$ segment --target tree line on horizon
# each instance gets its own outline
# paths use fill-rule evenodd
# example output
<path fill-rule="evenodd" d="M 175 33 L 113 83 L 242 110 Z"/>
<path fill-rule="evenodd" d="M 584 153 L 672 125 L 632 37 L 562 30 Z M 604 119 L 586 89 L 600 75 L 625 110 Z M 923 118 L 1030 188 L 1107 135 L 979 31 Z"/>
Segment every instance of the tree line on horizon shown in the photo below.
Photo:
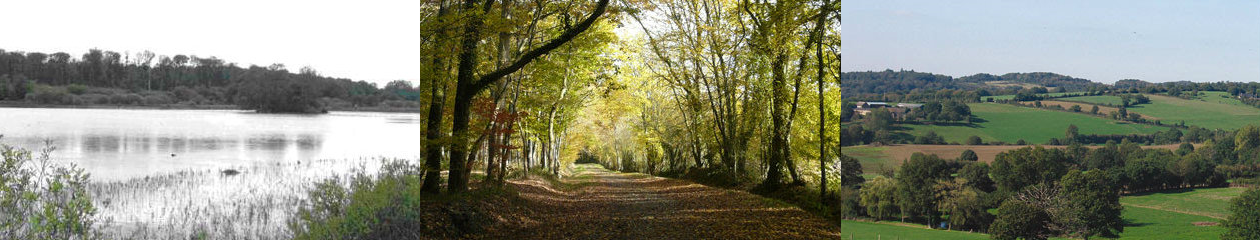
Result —
<path fill-rule="evenodd" d="M 95 49 L 91 49 L 77 58 L 66 52 L 51 53 L 11 51 L 0 50 L 0 100 L 30 100 L 45 104 L 137 104 L 154 105 L 183 103 L 193 105 L 202 104 L 235 105 L 264 112 L 316 112 L 330 108 L 347 109 L 385 105 L 418 109 L 419 90 L 408 81 L 398 80 L 382 86 L 363 81 L 323 76 L 310 67 L 304 67 L 293 73 L 282 64 L 241 66 L 217 58 L 182 55 L 166 56 L 147 51 L 131 54 Z"/>

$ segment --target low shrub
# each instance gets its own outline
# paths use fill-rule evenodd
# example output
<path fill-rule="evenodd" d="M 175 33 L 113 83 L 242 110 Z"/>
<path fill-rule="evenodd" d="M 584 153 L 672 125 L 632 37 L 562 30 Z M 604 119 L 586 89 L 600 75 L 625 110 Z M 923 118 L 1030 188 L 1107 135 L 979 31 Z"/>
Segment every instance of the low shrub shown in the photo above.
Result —
<path fill-rule="evenodd" d="M 0 144 L 0 155 L 4 158 L 0 165 L 0 239 L 97 239 L 101 236 L 95 229 L 95 217 L 96 209 L 87 190 L 89 178 L 83 170 L 73 165 L 61 166 L 48 161 L 53 148 L 45 148 L 37 157 L 30 151 Z"/>
<path fill-rule="evenodd" d="M 477 204 L 478 201 L 492 198 L 501 199 L 509 193 L 502 188 L 486 187 L 455 195 L 430 195 L 421 192 L 420 167 L 402 160 L 395 160 L 384 163 L 376 176 L 370 176 L 361 172 L 347 179 L 333 178 L 318 182 L 308 193 L 308 197 L 289 221 L 289 227 L 295 239 L 439 239 L 458 238 L 464 234 L 481 231 L 494 220 L 489 217 L 492 211 L 486 209 L 486 205 L 498 206 L 507 203 L 499 202 Z"/>
<path fill-rule="evenodd" d="M 79 84 L 72 84 L 66 87 L 69 93 L 76 95 L 81 95 L 85 93 L 88 88 L 89 87 Z"/>
<path fill-rule="evenodd" d="M 44 85 L 38 85 L 33 87 L 32 91 L 27 94 L 26 98 L 37 103 L 48 104 L 73 104 L 73 98 L 64 87 L 56 87 Z"/>

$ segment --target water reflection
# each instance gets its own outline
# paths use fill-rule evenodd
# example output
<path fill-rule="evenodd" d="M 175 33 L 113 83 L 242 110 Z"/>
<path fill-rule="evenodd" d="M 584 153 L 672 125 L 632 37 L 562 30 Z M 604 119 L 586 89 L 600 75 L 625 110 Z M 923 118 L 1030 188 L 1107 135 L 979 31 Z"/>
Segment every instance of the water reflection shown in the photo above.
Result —
<path fill-rule="evenodd" d="M 419 115 L 403 113 L 348 113 L 338 112 L 322 115 L 257 114 L 247 111 L 66 109 L 0 108 L 0 142 L 30 149 L 39 149 L 51 142 L 54 160 L 74 163 L 86 169 L 95 180 L 115 180 L 188 170 L 209 170 L 265 163 L 285 163 L 319 159 L 350 159 L 366 157 L 418 158 L 419 128 Z"/>

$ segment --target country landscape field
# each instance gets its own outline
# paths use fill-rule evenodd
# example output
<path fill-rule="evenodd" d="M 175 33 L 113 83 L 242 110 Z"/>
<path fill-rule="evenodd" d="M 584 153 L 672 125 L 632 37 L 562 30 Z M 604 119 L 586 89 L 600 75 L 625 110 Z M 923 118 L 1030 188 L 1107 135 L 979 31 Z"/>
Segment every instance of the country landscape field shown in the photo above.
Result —
<path fill-rule="evenodd" d="M 839 202 L 833 213 L 839 215 L 844 239 L 1260 239 L 1260 76 L 1260 57 L 1251 50 L 1260 47 L 1260 34 L 1248 34 L 1247 41 L 1234 40 L 1229 26 L 1256 26 L 1260 4 L 1117 1 L 1080 3 L 1048 2 L 1031 3 L 895 1 L 851 3 L 850 58 L 841 74 L 840 161 L 835 166 L 840 172 Z"/>

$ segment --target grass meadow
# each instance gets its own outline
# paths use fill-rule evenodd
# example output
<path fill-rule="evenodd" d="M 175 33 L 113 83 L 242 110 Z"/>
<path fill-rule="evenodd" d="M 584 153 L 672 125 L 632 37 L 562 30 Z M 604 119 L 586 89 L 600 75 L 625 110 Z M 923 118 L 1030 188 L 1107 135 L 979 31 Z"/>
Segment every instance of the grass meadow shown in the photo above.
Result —
<path fill-rule="evenodd" d="M 1073 124 L 1077 126 L 1082 134 L 1147 134 L 1168 129 L 1164 127 L 1127 123 L 1081 114 L 1023 107 L 1001 104 L 983 103 L 970 105 L 973 115 L 979 120 L 969 124 L 953 124 L 931 125 L 906 124 L 900 125 L 903 133 L 918 136 L 925 134 L 929 131 L 933 131 L 945 138 L 947 142 L 964 142 L 970 136 L 978 136 L 986 142 L 1000 141 L 1009 143 L 1013 143 L 1021 139 L 1031 144 L 1044 144 L 1052 138 L 1060 138 L 1064 136 L 1068 126 Z"/>
<path fill-rule="evenodd" d="M 1260 116 L 1260 109 L 1247 105 L 1223 92 L 1201 92 L 1199 99 L 1190 100 L 1162 95 L 1146 95 L 1151 99 L 1151 103 L 1139 105 L 1128 108 L 1128 111 L 1138 113 L 1142 115 L 1157 118 L 1168 124 L 1174 124 L 1183 121 L 1188 125 L 1198 126 L 1210 129 L 1236 129 L 1246 125 L 1256 123 Z M 1119 104 L 1120 98 L 1115 96 L 1089 96 L 1064 98 L 1062 100 L 1086 102 L 1091 103 L 1102 103 Z"/>
<path fill-rule="evenodd" d="M 997 96 L 992 96 L 980 97 L 981 100 L 986 100 L 984 99 L 992 98 L 995 100 L 1009 100 L 1014 99 L 1015 95 L 999 95 Z M 1038 94 L 1038 95 L 1046 97 L 1058 97 L 1070 94 L 1084 94 L 1084 92 L 1069 92 L 1067 93 L 1054 93 Z"/>
<path fill-rule="evenodd" d="M 843 220 L 841 224 L 843 232 L 840 239 L 886 239 L 890 240 L 903 239 L 936 239 L 945 240 L 990 239 L 987 234 L 930 229 L 926 228 L 925 226 L 912 224 L 905 224 L 897 222 L 869 222 L 861 221 Z"/>
<path fill-rule="evenodd" d="M 1122 216 L 1127 225 L 1117 239 L 1218 239 L 1226 230 L 1217 223 L 1221 220 L 1213 216 L 1228 216 L 1229 199 L 1238 196 L 1245 188 L 1204 188 L 1198 189 L 1178 190 L 1125 196 L 1120 199 L 1125 208 Z M 895 222 L 871 222 L 846 220 L 842 222 L 844 239 L 988 239 L 987 234 L 927 229 L 924 225 Z"/>
<path fill-rule="evenodd" d="M 1230 204 L 1229 200 L 1239 196 L 1246 188 L 1208 188 L 1190 189 L 1136 194 L 1122 198 L 1121 202 L 1127 206 L 1135 206 L 1209 217 L 1220 219 L 1226 218 L 1230 213 L 1228 208 Z"/>

